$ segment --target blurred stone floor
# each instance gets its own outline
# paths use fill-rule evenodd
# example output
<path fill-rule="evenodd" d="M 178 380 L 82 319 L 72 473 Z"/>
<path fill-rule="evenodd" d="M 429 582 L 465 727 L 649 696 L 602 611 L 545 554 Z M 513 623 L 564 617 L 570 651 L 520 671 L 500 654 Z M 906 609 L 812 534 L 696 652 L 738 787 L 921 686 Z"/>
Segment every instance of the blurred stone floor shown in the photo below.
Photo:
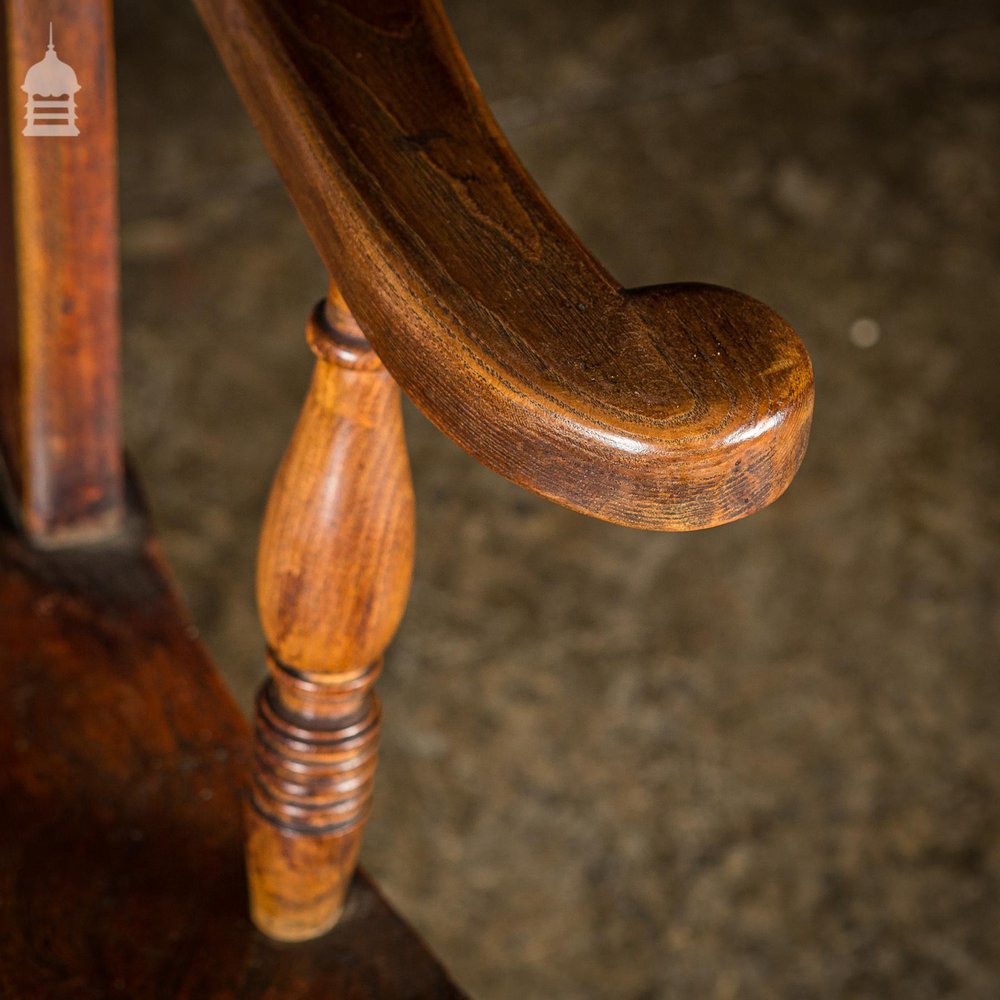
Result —
<path fill-rule="evenodd" d="M 746 522 L 692 535 L 650 535 L 591 521 L 518 490 L 469 459 L 410 408 L 406 413 L 419 506 L 419 554 L 411 606 L 381 683 L 387 719 L 377 798 L 363 861 L 470 991 L 487 1000 L 599 998 L 995 1000 L 1000 994 L 1000 614 L 1000 376 L 1000 8 L 988 3 L 647 0 L 451 0 L 446 4 L 471 63 L 514 145 L 556 206 L 626 286 L 690 278 L 736 286 L 770 303 L 799 329 L 816 363 L 817 407 L 811 448 L 797 481 L 778 504 Z M 263 670 L 252 596 L 253 553 L 266 490 L 297 413 L 311 365 L 301 326 L 324 287 L 324 271 L 188 6 L 119 0 L 119 30 L 128 438 L 178 577 L 206 639 L 245 708 Z"/>

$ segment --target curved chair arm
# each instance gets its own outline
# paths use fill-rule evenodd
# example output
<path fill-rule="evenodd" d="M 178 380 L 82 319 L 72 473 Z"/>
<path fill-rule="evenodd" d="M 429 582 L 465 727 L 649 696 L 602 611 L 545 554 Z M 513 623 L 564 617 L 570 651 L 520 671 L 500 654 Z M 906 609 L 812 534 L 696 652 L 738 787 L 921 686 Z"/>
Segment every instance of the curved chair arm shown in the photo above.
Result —
<path fill-rule="evenodd" d="M 519 484 L 572 508 L 611 521 L 645 528 L 685 530 L 723 523 L 759 510 L 783 492 L 803 458 L 812 411 L 812 370 L 805 349 L 792 330 L 766 306 L 733 290 L 690 284 L 624 290 L 586 250 L 525 172 L 493 120 L 436 0 L 195 0 L 200 12 L 331 275 L 390 373 L 430 419 L 478 460 Z"/>

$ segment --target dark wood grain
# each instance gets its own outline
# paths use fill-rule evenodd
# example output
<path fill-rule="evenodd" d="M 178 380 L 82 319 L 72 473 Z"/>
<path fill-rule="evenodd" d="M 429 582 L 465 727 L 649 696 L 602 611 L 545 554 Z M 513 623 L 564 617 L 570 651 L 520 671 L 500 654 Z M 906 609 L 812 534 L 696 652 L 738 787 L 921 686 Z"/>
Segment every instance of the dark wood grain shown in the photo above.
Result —
<path fill-rule="evenodd" d="M 804 453 L 812 411 L 812 372 L 807 354 L 793 331 L 767 307 L 748 297 L 722 288 L 691 284 L 624 290 L 579 242 L 524 171 L 491 117 L 436 0 L 396 0 L 375 4 L 352 0 L 194 0 L 321 254 L 364 331 L 396 380 L 433 421 L 480 461 L 516 482 L 580 511 L 623 524 L 662 529 L 704 528 L 750 514 L 785 490 Z"/>
<path fill-rule="evenodd" d="M 26 530 L 39 540 L 53 542 L 115 530 L 122 513 L 122 467 L 119 410 L 119 278 L 117 218 L 117 150 L 111 0 L 1 0 L 0 5 L 3 103 L 0 178 L 0 425 L 0 442 Z M 77 96 L 80 136 L 23 136 L 26 95 L 21 89 L 27 70 L 45 56 L 51 20 L 58 57 L 73 67 L 82 88 Z"/>
<path fill-rule="evenodd" d="M 269 498 L 261 540 L 257 579 L 258 599 L 271 674 L 258 699 L 252 788 L 247 816 L 251 913 L 263 931 L 280 940 L 302 940 L 325 932 L 338 918 L 355 864 L 371 800 L 382 711 L 373 689 L 385 650 L 402 618 L 409 592 L 414 550 L 414 500 L 402 423 L 399 389 L 359 331 L 335 288 L 316 310 L 306 330 L 317 361 L 308 397 Z"/>
<path fill-rule="evenodd" d="M 308 944 L 277 945 L 255 930 L 246 914 L 241 807 L 250 734 L 166 578 L 158 548 L 137 519 L 115 543 L 49 551 L 30 547 L 6 525 L 0 525 L 0 890 L 0 998 L 42 1000 L 125 997 L 147 1000 L 339 1000 L 458 998 L 461 993 L 363 874 L 356 876 L 336 930 Z"/>

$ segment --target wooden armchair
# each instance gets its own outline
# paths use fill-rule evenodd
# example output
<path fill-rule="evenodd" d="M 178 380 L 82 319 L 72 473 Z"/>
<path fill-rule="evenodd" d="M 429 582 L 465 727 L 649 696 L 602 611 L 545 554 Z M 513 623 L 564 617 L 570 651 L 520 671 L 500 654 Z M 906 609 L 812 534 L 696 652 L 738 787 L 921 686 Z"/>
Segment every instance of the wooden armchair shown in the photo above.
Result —
<path fill-rule="evenodd" d="M 709 527 L 753 513 L 782 494 L 802 459 L 812 410 L 812 373 L 806 352 L 791 329 L 767 307 L 735 291 L 693 284 L 625 290 L 587 252 L 527 176 L 496 126 L 434 0 L 196 0 L 196 5 L 329 271 L 331 288 L 306 325 L 316 364 L 312 386 L 268 503 L 259 555 L 258 594 L 268 668 L 252 739 L 176 598 L 122 458 L 118 411 L 116 159 L 110 4 L 105 0 L 55 0 L 46 11 L 24 0 L 5 0 L 1 25 L 5 91 L 0 149 L 0 430 L 8 479 L 8 517 L 0 537 L 0 753 L 0 802 L 8 822 L 0 844 L 0 994 L 14 996 L 458 996 L 436 962 L 354 866 L 371 795 L 381 717 L 373 684 L 407 601 L 414 546 L 413 496 L 400 414 L 399 388 L 468 452 L 509 479 L 570 508 L 625 525 L 668 531 Z M 79 137 L 21 135 L 22 78 L 39 56 L 52 18 L 57 51 L 71 57 L 82 85 Z"/>

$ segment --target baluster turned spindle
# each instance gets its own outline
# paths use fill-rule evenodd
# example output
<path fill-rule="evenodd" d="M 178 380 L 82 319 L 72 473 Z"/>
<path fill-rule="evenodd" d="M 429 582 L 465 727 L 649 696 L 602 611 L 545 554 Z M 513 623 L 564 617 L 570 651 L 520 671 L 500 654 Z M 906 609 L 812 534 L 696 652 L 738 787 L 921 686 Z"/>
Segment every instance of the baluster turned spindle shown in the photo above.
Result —
<path fill-rule="evenodd" d="M 252 785 L 249 799 L 247 860 L 253 920 L 262 931 L 279 940 L 302 940 L 319 935 L 336 923 L 355 864 L 371 797 L 380 722 L 379 702 L 373 688 L 384 652 L 403 615 L 409 591 L 414 547 L 413 493 L 402 425 L 399 390 L 360 331 L 338 292 L 332 288 L 327 302 L 317 307 L 306 329 L 317 363 L 309 394 L 269 498 L 260 547 L 257 580 L 259 610 L 268 645 L 269 676 L 258 697 Z"/>

